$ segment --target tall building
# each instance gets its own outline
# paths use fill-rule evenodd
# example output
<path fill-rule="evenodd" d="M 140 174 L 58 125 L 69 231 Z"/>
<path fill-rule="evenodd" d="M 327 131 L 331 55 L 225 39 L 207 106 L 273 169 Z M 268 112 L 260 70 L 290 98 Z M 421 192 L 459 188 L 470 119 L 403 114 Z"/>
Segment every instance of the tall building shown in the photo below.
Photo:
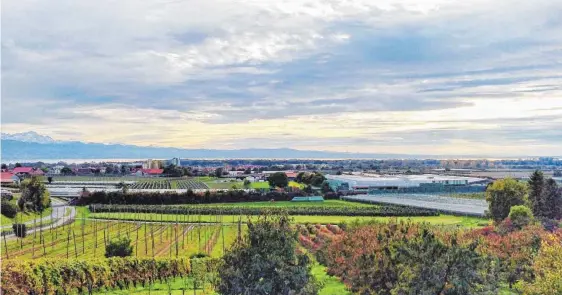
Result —
<path fill-rule="evenodd" d="M 148 159 L 147 161 L 143 163 L 143 169 L 158 169 L 162 168 L 162 161 L 158 160 L 156 160 Z"/>

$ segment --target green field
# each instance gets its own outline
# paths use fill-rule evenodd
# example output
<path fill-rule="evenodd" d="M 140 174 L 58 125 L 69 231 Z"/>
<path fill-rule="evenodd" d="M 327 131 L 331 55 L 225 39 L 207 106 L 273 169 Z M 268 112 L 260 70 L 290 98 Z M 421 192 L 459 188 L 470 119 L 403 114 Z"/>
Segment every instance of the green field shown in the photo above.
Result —
<path fill-rule="evenodd" d="M 302 202 L 280 201 L 272 202 L 268 201 L 258 202 L 227 203 L 202 204 L 197 206 L 223 207 L 240 207 L 263 208 L 273 208 L 310 207 L 381 207 L 378 205 L 368 204 L 356 202 L 351 202 L 340 200 L 326 200 L 322 202 Z"/>
<path fill-rule="evenodd" d="M 487 225 L 488 220 L 475 217 L 463 217 L 448 215 L 421 217 L 391 217 L 339 216 L 316 216 L 298 215 L 292 217 L 295 223 L 308 223 L 331 224 L 360 222 L 377 221 L 387 221 L 392 219 L 403 220 L 410 220 L 414 222 L 426 222 L 437 225 L 455 225 L 467 227 L 475 227 Z M 186 215 L 180 214 L 165 214 L 143 213 L 89 213 L 92 218 L 138 221 L 153 221 L 174 222 L 186 218 Z M 210 223 L 217 222 L 217 217 L 214 215 L 198 215 L 190 217 L 192 222 L 199 222 Z M 238 218 L 242 217 L 243 222 L 249 218 L 256 220 L 257 216 L 221 215 L 224 223 L 237 222 Z"/>

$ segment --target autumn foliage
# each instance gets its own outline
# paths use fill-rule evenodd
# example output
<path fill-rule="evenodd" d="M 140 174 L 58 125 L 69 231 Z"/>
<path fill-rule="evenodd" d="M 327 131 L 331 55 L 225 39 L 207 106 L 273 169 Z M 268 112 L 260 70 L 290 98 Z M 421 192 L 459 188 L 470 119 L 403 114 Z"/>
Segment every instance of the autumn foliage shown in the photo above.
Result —
<path fill-rule="evenodd" d="M 519 229 L 508 220 L 499 225 L 470 230 L 456 230 L 428 225 L 404 222 L 377 223 L 351 226 L 343 232 L 340 227 L 330 225 L 324 226 L 299 226 L 299 240 L 302 246 L 314 253 L 320 262 L 328 267 L 328 272 L 338 277 L 354 292 L 364 294 L 497 294 L 499 287 L 505 284 L 513 289 L 525 289 L 528 294 L 542 294 L 544 288 L 559 276 L 562 231 L 549 232 L 536 225 L 527 226 Z M 562 294 L 551 291 L 544 294 Z"/>

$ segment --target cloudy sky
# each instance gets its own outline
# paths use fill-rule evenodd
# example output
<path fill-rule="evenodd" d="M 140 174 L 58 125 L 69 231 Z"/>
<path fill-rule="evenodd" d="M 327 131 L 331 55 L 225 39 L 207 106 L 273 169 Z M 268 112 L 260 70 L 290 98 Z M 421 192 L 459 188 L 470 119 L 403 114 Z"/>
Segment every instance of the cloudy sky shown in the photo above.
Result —
<path fill-rule="evenodd" d="M 2 2 L 2 132 L 34 131 L 62 140 L 199 148 L 229 149 L 259 147 L 272 148 L 276 147 L 374 153 L 524 155 L 561 155 L 562 144 L 562 1 L 544 0 L 527 1 L 509 0 L 395 0 L 384 1 L 362 0 L 142 0 L 39 0 L 7 0 Z"/>

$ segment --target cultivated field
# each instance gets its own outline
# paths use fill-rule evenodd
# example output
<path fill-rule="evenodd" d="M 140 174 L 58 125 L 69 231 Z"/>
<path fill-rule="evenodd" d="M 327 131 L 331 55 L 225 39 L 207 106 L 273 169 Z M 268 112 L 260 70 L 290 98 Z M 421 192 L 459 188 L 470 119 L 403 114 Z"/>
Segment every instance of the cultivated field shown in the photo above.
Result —
<path fill-rule="evenodd" d="M 99 258 L 104 257 L 105 245 L 111 240 L 117 237 L 127 236 L 131 239 L 134 249 L 134 256 L 141 257 L 188 257 L 193 254 L 204 253 L 216 257 L 220 257 L 226 248 L 231 246 L 238 234 L 236 225 L 171 223 L 143 222 L 115 222 L 99 220 L 77 220 L 73 224 L 57 228 L 51 228 L 30 234 L 23 239 L 15 238 L 3 242 L 3 259 L 21 259 L 50 258 L 62 259 L 73 258 Z"/>

